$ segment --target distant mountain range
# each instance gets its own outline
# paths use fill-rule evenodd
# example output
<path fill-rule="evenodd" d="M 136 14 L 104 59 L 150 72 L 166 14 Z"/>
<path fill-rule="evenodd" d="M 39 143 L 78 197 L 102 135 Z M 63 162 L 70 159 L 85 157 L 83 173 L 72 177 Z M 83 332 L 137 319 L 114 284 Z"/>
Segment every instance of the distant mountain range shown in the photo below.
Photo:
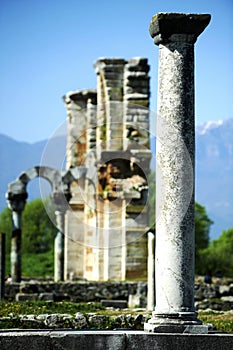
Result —
<path fill-rule="evenodd" d="M 211 238 L 217 238 L 221 233 L 223 229 L 233 227 L 233 119 L 221 121 L 212 121 L 197 126 L 196 131 L 196 200 L 201 204 L 205 206 L 209 217 L 214 221 L 211 230 Z M 0 162 L 2 169 L 0 173 L 0 212 L 6 205 L 5 195 L 8 183 L 13 181 L 18 177 L 20 173 L 36 165 L 46 165 L 58 168 L 64 167 L 65 161 L 66 140 L 64 136 L 58 137 L 49 142 L 45 140 L 33 144 L 17 141 L 0 133 Z M 30 183 L 29 194 L 29 200 L 36 198 L 40 196 L 38 180 L 34 180 Z M 41 157 L 45 149 L 46 157 Z"/>
<path fill-rule="evenodd" d="M 214 221 L 214 225 L 212 225 L 211 234 L 212 238 L 218 237 L 221 233 L 223 229 L 227 229 L 233 226 L 233 119 L 230 119 L 222 121 L 216 121 L 208 122 L 198 126 L 196 130 L 196 198 L 198 202 L 206 207 L 209 217 Z"/>

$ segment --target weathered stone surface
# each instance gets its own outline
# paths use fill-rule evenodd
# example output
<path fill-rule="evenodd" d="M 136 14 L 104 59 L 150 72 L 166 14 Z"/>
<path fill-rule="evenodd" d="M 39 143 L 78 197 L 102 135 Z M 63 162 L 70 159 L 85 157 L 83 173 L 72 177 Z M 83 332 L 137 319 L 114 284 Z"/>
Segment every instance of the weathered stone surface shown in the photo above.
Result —
<path fill-rule="evenodd" d="M 18 301 L 34 301 L 38 300 L 38 294 L 34 293 L 17 293 L 15 297 L 15 300 Z"/>
<path fill-rule="evenodd" d="M 201 323 L 197 318 L 194 305 L 194 155 L 195 151 L 194 140 L 194 44 L 198 35 L 204 30 L 210 19 L 210 15 L 188 15 L 172 13 L 160 13 L 153 17 L 150 27 L 150 33 L 155 42 L 159 47 L 159 68 L 158 91 L 156 148 L 156 266 L 156 306 L 152 318 L 145 326 L 145 330 L 151 332 L 160 332 L 162 324 L 164 331 L 170 332 L 173 327 L 175 333 L 180 326 L 181 331 L 196 332 L 191 328 L 197 324 L 198 330 Z"/>
<path fill-rule="evenodd" d="M 195 299 L 196 301 L 205 299 L 218 298 L 219 298 L 221 294 L 220 291 L 220 286 L 212 285 L 200 284 L 196 284 L 195 287 Z"/>
<path fill-rule="evenodd" d="M 74 318 L 73 323 L 74 327 L 79 329 L 83 329 L 88 327 L 87 319 L 83 314 L 79 313 L 77 313 Z"/>
<path fill-rule="evenodd" d="M 16 294 L 19 293 L 21 284 L 28 295 L 33 294 L 39 299 L 41 294 L 54 296 L 54 300 L 56 300 L 56 295 L 59 296 L 59 300 L 67 300 L 67 296 L 70 301 L 83 302 L 101 301 L 101 300 L 110 298 L 113 300 L 123 300 L 130 303 L 128 304 L 132 307 L 138 306 L 141 307 L 147 307 L 147 282 L 102 282 L 75 282 L 57 283 L 51 282 L 47 283 L 43 282 L 43 283 L 34 282 L 35 286 L 32 288 L 32 282 L 28 283 L 14 283 L 5 286 L 5 300 L 15 300 Z M 232 302 L 222 300 L 222 297 L 233 297 L 233 290 L 226 287 L 230 285 L 219 285 L 195 284 L 195 306 L 198 310 L 210 308 L 214 310 L 230 310 L 232 307 Z M 225 292 L 221 295 L 220 290 Z M 38 290 L 37 294 L 32 292 Z M 225 291 L 229 290 L 228 293 Z"/>
<path fill-rule="evenodd" d="M 128 304 L 126 300 L 106 300 L 108 299 L 104 300 L 104 299 L 100 301 L 102 305 L 106 307 L 123 308 L 127 308 Z"/>
<path fill-rule="evenodd" d="M 152 349 L 159 350 L 178 350 L 182 349 L 197 350 L 206 350 L 207 347 L 213 350 L 217 350 L 221 349 L 228 350 L 232 350 L 233 340 L 233 336 L 224 334 L 197 335 L 185 334 L 146 334 L 141 331 L 92 331 L 31 331 L 19 331 L 1 332 L 0 343 L 1 350 L 7 350 L 10 348 L 18 348 L 24 350 L 30 349 L 34 350 L 55 349 L 61 349 L 65 350 L 76 349 L 89 349 L 98 350 L 102 349 L 111 350 L 128 350 L 143 349 L 148 350 Z"/>
<path fill-rule="evenodd" d="M 65 279 L 81 277 L 90 280 L 124 280 L 127 276 L 131 257 L 127 257 L 126 241 L 127 231 L 126 227 L 129 223 L 132 228 L 140 228 L 147 232 L 148 215 L 146 213 L 139 215 L 141 211 L 137 212 L 136 208 L 140 205 L 146 206 L 147 200 L 147 185 L 139 191 L 133 191 L 133 185 L 127 191 L 122 183 L 123 179 L 129 179 L 135 175 L 140 175 L 145 181 L 148 174 L 151 155 L 145 158 L 145 153 L 149 153 L 149 113 L 147 108 L 149 104 L 149 67 L 147 58 L 137 57 L 128 60 L 117 58 L 109 58 L 101 57 L 93 64 L 97 74 L 97 91 L 87 90 L 79 90 L 67 93 L 64 99 L 67 108 L 68 120 L 67 167 L 80 167 L 84 162 L 88 169 L 95 169 L 98 174 L 94 181 L 86 182 L 80 191 L 80 183 L 72 186 L 72 198 L 66 215 L 65 256 Z M 146 269 L 146 257 L 137 262 L 141 265 L 137 277 L 144 277 Z M 133 214 L 126 212 L 127 203 L 131 201 L 136 210 Z M 141 150 L 136 159 L 133 153 L 134 149 Z M 147 246 L 146 242 L 141 240 L 142 247 L 138 254 Z M 90 291 L 87 298 L 93 298 Z M 125 217 L 130 219 L 125 223 Z M 103 154 L 108 155 L 105 160 Z M 138 239 L 135 235 L 134 240 Z"/>
<path fill-rule="evenodd" d="M 43 301 L 54 301 L 54 294 L 52 293 L 40 293 L 38 297 L 38 300 Z"/>
<path fill-rule="evenodd" d="M 199 14 L 165 13 L 159 13 L 152 17 L 150 27 L 150 33 L 156 44 L 163 42 L 168 42 L 174 40 L 171 38 L 175 35 L 183 34 L 187 34 L 185 41 L 189 41 L 195 43 L 198 36 L 202 33 L 209 23 L 211 18 L 210 14 Z M 187 39 L 189 35 L 190 40 Z M 180 38 L 177 35 L 176 38 Z"/>

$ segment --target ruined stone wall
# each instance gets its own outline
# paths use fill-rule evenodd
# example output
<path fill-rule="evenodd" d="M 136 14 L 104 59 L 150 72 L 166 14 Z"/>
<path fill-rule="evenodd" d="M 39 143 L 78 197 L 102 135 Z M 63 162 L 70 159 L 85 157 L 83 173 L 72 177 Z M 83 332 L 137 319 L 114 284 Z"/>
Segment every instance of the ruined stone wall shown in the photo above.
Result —
<path fill-rule="evenodd" d="M 94 66 L 97 74 L 97 93 L 93 90 L 78 90 L 67 94 L 64 99 L 66 105 L 68 118 L 67 155 L 67 168 L 84 165 L 89 169 L 96 169 L 98 176 L 98 181 L 94 184 L 86 180 L 83 192 L 79 185 L 74 184 L 72 188 L 73 197 L 70 203 L 71 210 L 67 213 L 65 248 L 65 279 L 71 274 L 91 280 L 123 280 L 127 277 L 134 278 L 146 277 L 147 263 L 147 243 L 144 235 L 148 227 L 147 182 L 151 153 L 149 149 L 149 80 L 147 59 L 141 58 L 134 58 L 129 60 L 102 58 L 95 62 Z M 74 245 L 73 238 L 79 243 Z M 75 249 L 77 254 L 75 263 Z"/>
<path fill-rule="evenodd" d="M 136 305 L 140 307 L 146 307 L 147 299 L 147 282 L 98 282 L 76 281 L 62 283 L 46 282 L 39 282 L 33 281 L 29 282 L 23 281 L 19 283 L 6 284 L 5 288 L 5 300 L 18 300 L 22 301 L 29 300 L 44 300 L 57 301 L 66 300 L 78 302 L 91 302 L 105 300 L 113 300 L 111 301 L 122 300 L 128 302 L 130 307 L 135 307 Z M 232 310 L 233 306 L 233 279 L 222 279 L 211 285 L 206 284 L 197 281 L 195 285 L 195 306 L 197 310 L 210 308 L 213 310 Z"/>

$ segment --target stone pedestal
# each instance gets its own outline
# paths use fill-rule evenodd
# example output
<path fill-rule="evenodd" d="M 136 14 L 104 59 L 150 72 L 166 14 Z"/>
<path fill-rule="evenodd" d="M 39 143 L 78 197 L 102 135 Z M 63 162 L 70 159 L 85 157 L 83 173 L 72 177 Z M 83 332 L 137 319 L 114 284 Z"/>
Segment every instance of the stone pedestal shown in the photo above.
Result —
<path fill-rule="evenodd" d="M 157 158 L 156 181 L 156 305 L 153 316 L 145 326 L 145 331 L 152 332 L 174 332 L 203 333 L 207 332 L 207 327 L 201 325 L 194 307 L 194 184 L 194 154 L 195 150 L 194 139 L 194 44 L 199 34 L 203 31 L 210 21 L 210 15 L 181 14 L 171 13 L 160 13 L 153 17 L 150 27 L 150 33 L 154 40 L 155 44 L 159 46 L 159 75 L 156 160 Z"/>

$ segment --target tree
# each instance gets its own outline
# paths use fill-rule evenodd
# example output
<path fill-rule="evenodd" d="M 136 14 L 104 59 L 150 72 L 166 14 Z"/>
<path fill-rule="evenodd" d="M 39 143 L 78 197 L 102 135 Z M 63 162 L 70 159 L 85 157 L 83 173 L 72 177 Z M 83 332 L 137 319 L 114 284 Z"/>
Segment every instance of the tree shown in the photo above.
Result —
<path fill-rule="evenodd" d="M 44 253 L 51 250 L 53 246 L 54 239 L 55 235 L 55 229 L 54 225 L 51 221 L 46 211 L 42 199 L 36 199 L 26 204 L 22 217 L 22 252 L 38 253 Z"/>
<path fill-rule="evenodd" d="M 196 273 L 200 274 L 202 270 L 204 264 L 202 251 L 208 247 L 209 241 L 209 233 L 211 224 L 213 224 L 213 221 L 209 219 L 208 215 L 207 215 L 205 207 L 196 202 L 195 205 L 195 267 Z"/>
<path fill-rule="evenodd" d="M 11 242 L 11 232 L 12 228 L 11 217 L 11 212 L 9 208 L 5 208 L 0 214 L 0 231 L 5 233 L 6 235 L 6 251 L 9 252 L 10 252 Z"/>
<path fill-rule="evenodd" d="M 219 238 L 215 240 L 211 241 L 207 249 L 205 249 L 202 253 L 205 264 L 214 276 L 219 273 L 227 277 L 232 277 L 233 273 L 233 228 L 229 228 L 228 230 L 224 230 Z"/>
<path fill-rule="evenodd" d="M 49 216 L 48 215 L 46 211 L 42 199 L 36 199 L 29 202 L 26 205 L 22 215 L 22 253 L 43 253 L 48 251 L 52 249 L 55 235 L 55 228 L 49 217 L 54 214 L 52 214 L 52 208 Z M 0 215 L 0 228 L 1 232 L 5 232 L 7 236 L 7 241 L 6 248 L 7 252 L 10 252 L 11 230 L 11 210 L 6 207 Z"/>

